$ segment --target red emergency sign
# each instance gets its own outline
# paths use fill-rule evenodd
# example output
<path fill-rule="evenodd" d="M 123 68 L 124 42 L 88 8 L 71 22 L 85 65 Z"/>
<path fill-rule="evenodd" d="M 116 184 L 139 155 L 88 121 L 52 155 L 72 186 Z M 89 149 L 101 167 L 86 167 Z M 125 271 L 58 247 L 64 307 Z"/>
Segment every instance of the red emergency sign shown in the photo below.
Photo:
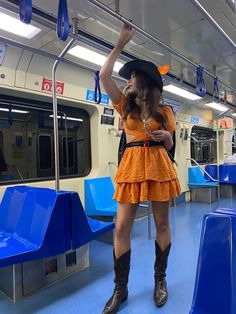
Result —
<path fill-rule="evenodd" d="M 42 91 L 51 92 L 52 92 L 52 80 L 45 78 L 43 78 L 42 83 Z M 56 82 L 56 90 L 57 94 L 62 95 L 63 95 L 64 91 L 64 83 L 62 82 Z"/>

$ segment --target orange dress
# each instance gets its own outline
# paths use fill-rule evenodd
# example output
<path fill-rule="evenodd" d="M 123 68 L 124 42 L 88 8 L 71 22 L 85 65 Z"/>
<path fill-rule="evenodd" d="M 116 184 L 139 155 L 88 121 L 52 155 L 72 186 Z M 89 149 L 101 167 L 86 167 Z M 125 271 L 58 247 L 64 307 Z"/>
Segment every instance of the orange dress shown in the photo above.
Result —
<path fill-rule="evenodd" d="M 175 168 L 168 155 L 166 149 L 162 146 L 155 146 L 149 147 L 135 146 L 126 148 L 114 179 L 117 184 L 116 190 L 113 198 L 119 202 L 130 203 L 138 203 L 141 201 L 153 200 L 151 201 L 167 201 L 179 195 L 180 193 L 180 187 Z M 131 142 L 151 140 L 145 130 L 143 123 L 140 119 L 133 119 L 129 115 L 124 123 L 124 128 L 126 133 L 134 136 Z M 167 106 L 162 108 L 166 121 L 167 127 L 167 131 L 171 132 L 175 130 L 175 122 L 172 109 Z M 121 93 L 121 98 L 119 103 L 113 105 L 123 119 L 124 111 L 124 107 L 127 101 L 125 95 Z M 161 125 L 153 119 L 147 122 L 151 130 L 158 130 L 162 129 Z"/>

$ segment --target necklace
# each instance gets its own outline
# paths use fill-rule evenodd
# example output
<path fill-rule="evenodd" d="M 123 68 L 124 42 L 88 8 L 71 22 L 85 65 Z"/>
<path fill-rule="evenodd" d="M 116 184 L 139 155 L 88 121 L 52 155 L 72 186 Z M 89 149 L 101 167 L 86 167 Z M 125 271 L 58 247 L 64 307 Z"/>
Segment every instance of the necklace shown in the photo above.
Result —
<path fill-rule="evenodd" d="M 147 119 L 149 118 L 145 118 L 141 121 L 143 121 L 144 128 L 146 133 L 149 134 L 151 132 Z"/>

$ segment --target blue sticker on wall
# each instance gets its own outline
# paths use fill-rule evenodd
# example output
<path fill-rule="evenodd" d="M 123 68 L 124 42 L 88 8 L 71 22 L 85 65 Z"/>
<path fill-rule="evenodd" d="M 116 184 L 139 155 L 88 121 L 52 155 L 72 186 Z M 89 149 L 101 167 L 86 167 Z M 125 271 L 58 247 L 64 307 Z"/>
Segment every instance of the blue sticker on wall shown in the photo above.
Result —
<path fill-rule="evenodd" d="M 191 123 L 199 124 L 199 118 L 197 117 L 193 117 L 192 115 L 191 119 Z"/>
<path fill-rule="evenodd" d="M 87 89 L 86 96 L 86 101 L 95 102 L 95 91 L 90 89 Z M 109 103 L 109 96 L 107 94 L 103 93 L 101 95 L 101 100 L 100 104 L 108 105 Z"/>

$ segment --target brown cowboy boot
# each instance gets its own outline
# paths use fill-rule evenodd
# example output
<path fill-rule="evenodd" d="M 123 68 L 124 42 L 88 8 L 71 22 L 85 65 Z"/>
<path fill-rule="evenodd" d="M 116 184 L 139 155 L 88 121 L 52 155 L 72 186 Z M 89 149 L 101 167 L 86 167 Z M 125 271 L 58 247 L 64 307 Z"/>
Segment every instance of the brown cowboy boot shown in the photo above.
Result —
<path fill-rule="evenodd" d="M 114 261 L 115 280 L 114 278 L 115 286 L 115 288 L 113 294 L 109 300 L 108 300 L 102 313 L 103 314 L 116 314 L 122 302 L 126 301 L 128 297 L 128 287 L 127 289 L 128 280 L 130 265 L 130 256 L 131 250 L 129 250 L 117 259 L 116 258 L 114 253 L 113 251 Z"/>
<path fill-rule="evenodd" d="M 156 258 L 154 266 L 155 274 L 155 281 L 154 296 L 154 300 L 155 304 L 159 307 L 165 304 L 167 301 L 168 296 L 167 285 L 165 278 L 166 276 L 166 272 L 168 257 L 171 245 L 170 243 L 164 251 L 163 252 L 157 242 L 155 242 L 155 246 Z"/>

